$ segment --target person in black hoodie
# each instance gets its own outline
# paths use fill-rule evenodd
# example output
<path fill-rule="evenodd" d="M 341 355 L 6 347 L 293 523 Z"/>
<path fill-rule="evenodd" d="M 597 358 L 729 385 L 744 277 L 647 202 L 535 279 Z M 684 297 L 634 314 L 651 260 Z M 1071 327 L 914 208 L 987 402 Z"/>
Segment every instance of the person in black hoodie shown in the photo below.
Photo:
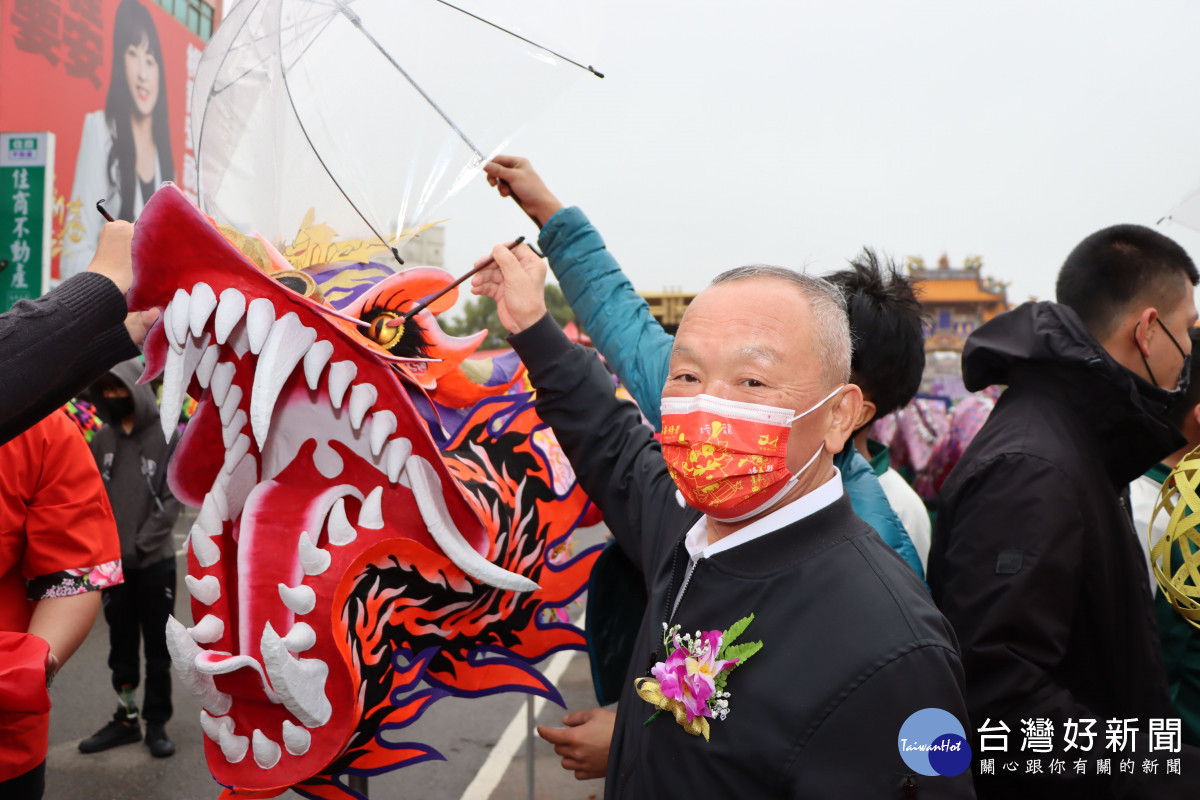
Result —
<path fill-rule="evenodd" d="M 940 495 L 927 576 L 934 600 L 953 625 L 962 647 L 972 726 L 1000 750 L 977 752 L 977 756 L 1019 764 L 1017 771 L 976 775 L 979 797 L 1072 798 L 1197 796 L 1200 767 L 1189 747 L 1180 752 L 1149 751 L 1150 721 L 1172 718 L 1144 559 L 1131 520 L 1127 491 L 1129 482 L 1182 444 L 1182 437 L 1167 419 L 1168 403 L 1180 382 L 1187 380 L 1190 343 L 1187 331 L 1197 320 L 1192 288 L 1200 278 L 1190 258 L 1175 242 L 1147 228 L 1123 224 L 1090 235 L 1068 256 L 1057 278 L 1057 302 L 1031 302 L 994 318 L 970 335 L 963 353 L 964 384 L 974 392 L 995 384 L 1009 386 L 949 477 Z M 1108 728 L 1127 726 L 1138 729 L 1120 751 L 1109 749 Z M 1182 758 L 1182 775 L 1166 775 L 1165 758 Z M 1117 761 L 1135 757 L 1136 775 L 1117 771 Z M 1098 775 L 1097 758 L 1112 758 L 1112 775 Z M 1066 761 L 1065 774 L 1052 773 L 1047 767 L 1054 759 Z M 1158 759 L 1157 774 L 1145 774 L 1143 759 Z M 1042 774 L 1031 771 L 1029 760 L 1040 762 Z"/>
<path fill-rule="evenodd" d="M 547 266 L 525 246 L 512 253 L 500 246 L 491 254 L 498 264 L 476 278 L 474 289 L 497 300 L 498 312 L 537 392 L 537 411 L 553 430 L 587 494 L 610 521 L 619 545 L 644 577 L 648 598 L 620 701 L 605 785 L 606 798 L 973 798 L 967 764 L 937 773 L 927 756 L 920 770 L 906 763 L 947 731 L 928 731 L 930 742 L 901 733 L 910 716 L 929 709 L 954 728 L 965 719 L 963 676 L 953 634 L 913 570 L 852 510 L 832 458 L 846 443 L 862 406 L 861 390 L 850 382 L 850 341 L 844 299 L 828 282 L 776 267 L 746 267 L 724 273 L 690 305 L 677 332 L 663 398 L 663 445 L 642 422 L 637 408 L 614 397 L 608 373 L 594 352 L 571 343 L 545 311 L 542 286 Z M 754 615 L 738 642 L 761 641 L 762 649 L 731 669 L 722 697 L 693 688 L 681 696 L 700 702 L 650 719 L 668 696 L 676 700 L 670 663 L 683 670 L 678 640 L 663 635 L 673 625 L 701 640 Z M 689 674 L 698 682 L 721 671 L 698 655 Z M 938 752 L 966 753 L 947 737 Z M 773 471 L 781 479 L 759 487 L 760 476 Z"/>
<path fill-rule="evenodd" d="M 166 482 L 167 462 L 179 434 L 168 444 L 163 437 L 153 388 L 136 384 L 143 367 L 135 358 L 118 364 L 88 391 L 105 425 L 89 443 L 113 508 L 119 534 L 126 583 L 103 591 L 102 604 L 110 635 L 109 665 L 119 704 L 112 720 L 95 734 L 79 743 L 80 752 L 91 753 L 142 740 L 136 696 L 140 676 L 139 637 L 144 644 L 146 667 L 143 711 L 146 722 L 145 741 L 154 757 L 172 756 L 176 748 L 163 727 L 172 715 L 170 660 L 165 633 L 168 616 L 173 613 L 176 581 L 175 546 L 172 530 L 181 508 Z"/>

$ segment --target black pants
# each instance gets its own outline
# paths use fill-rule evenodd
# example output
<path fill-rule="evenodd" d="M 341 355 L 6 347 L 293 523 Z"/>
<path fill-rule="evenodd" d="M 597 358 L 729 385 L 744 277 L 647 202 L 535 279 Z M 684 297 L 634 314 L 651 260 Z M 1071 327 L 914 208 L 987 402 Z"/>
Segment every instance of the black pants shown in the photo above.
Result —
<path fill-rule="evenodd" d="M 0 796 L 6 800 L 41 800 L 44 794 L 46 765 L 44 761 L 38 766 L 19 776 L 5 781 L 0 781 Z"/>
<path fill-rule="evenodd" d="M 171 558 L 141 569 L 124 569 L 124 583 L 103 590 L 102 601 L 105 617 L 110 630 L 110 647 L 109 666 L 112 671 L 112 685 L 119 694 L 123 687 L 137 688 L 140 680 L 139 636 L 144 643 L 146 674 L 142 715 L 147 722 L 163 724 L 172 717 L 171 686 L 171 661 L 166 642 L 167 617 L 173 613 L 176 578 L 175 560 Z"/>

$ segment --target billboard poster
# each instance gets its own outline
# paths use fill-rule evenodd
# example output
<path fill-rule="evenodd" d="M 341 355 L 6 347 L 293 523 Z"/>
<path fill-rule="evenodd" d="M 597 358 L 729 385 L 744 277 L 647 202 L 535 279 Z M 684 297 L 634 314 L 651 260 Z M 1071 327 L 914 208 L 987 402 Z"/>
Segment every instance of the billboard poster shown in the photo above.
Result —
<path fill-rule="evenodd" d="M 172 180 L 193 197 L 196 183 L 189 128 L 190 89 L 204 42 L 170 13 L 150 0 L 0 0 L 0 127 L 0 131 L 52 131 L 56 138 L 52 215 L 51 271 L 54 278 L 64 278 L 83 270 L 90 260 L 103 221 L 94 206 L 103 197 L 113 217 L 134 220 L 148 197 L 162 181 Z"/>

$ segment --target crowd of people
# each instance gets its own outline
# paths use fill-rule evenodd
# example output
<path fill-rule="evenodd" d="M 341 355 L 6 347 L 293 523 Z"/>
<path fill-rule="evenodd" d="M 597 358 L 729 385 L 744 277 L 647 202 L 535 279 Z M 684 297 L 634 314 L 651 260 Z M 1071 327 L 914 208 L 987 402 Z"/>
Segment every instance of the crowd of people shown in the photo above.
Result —
<path fill-rule="evenodd" d="M 778 266 L 752 265 L 725 270 L 690 304 L 674 336 L 661 327 L 581 209 L 563 206 L 525 159 L 500 155 L 484 171 L 502 196 L 512 196 L 538 227 L 543 259 L 527 246 L 495 248 L 471 288 L 491 298 L 536 391 L 536 403 L 613 536 L 593 571 L 589 593 L 589 646 L 599 706 L 538 729 L 578 779 L 604 778 L 607 797 L 1196 797 L 1200 784 L 1200 635 L 1163 597 L 1150 566 L 1149 536 L 1156 499 L 1171 470 L 1200 443 L 1200 381 L 1188 380 L 1191 350 L 1200 339 L 1193 291 L 1200 274 L 1182 247 L 1150 228 L 1120 224 L 1084 238 L 1059 269 L 1055 302 L 1030 302 L 1000 315 L 971 333 L 962 357 L 964 385 L 974 392 L 942 457 L 936 492 L 917 493 L 895 469 L 872 427 L 914 400 L 926 364 L 920 298 L 896 265 L 868 248 L 824 279 Z M 84 639 L 103 601 L 117 709 L 111 721 L 78 746 L 85 753 L 143 740 L 156 757 L 175 752 L 164 726 L 172 712 L 164 627 L 174 603 L 175 561 L 170 532 L 180 508 L 164 481 L 173 443 L 162 441 L 151 391 L 136 385 L 138 348 L 156 312 L 126 313 L 132 225 L 117 221 L 103 227 L 91 266 L 44 297 L 0 315 L 0 360 L 19 389 L 0 396 L 0 650 L 53 676 Z M 42 691 L 12 699 L 0 679 L 0 796 L 41 797 L 44 781 L 48 700 Z M 571 342 L 546 311 L 543 290 L 549 268 L 595 348 Z M 57 407 L 86 390 L 106 424 L 88 446 Z M 145 648 L 144 700 L 138 707 L 139 641 Z M 925 712 L 940 713 L 937 731 L 911 722 Z M 613 396 L 610 369 L 637 404 Z M 931 768 L 912 767 L 914 749 Z"/>

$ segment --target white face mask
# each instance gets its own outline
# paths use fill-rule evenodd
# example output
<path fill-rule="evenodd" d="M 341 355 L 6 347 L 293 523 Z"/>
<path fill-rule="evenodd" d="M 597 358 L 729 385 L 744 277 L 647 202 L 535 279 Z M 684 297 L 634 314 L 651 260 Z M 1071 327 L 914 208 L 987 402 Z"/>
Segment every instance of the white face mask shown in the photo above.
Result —
<path fill-rule="evenodd" d="M 739 522 L 767 511 L 789 492 L 825 449 L 823 443 L 796 473 L 791 474 L 786 467 L 787 442 L 791 423 L 821 408 L 844 387 L 840 386 L 810 408 L 798 414 L 793 410 L 753 403 L 728 400 L 705 394 L 688 397 L 663 397 L 661 406 L 663 422 L 663 452 L 672 476 L 688 504 L 714 518 L 728 522 Z"/>

